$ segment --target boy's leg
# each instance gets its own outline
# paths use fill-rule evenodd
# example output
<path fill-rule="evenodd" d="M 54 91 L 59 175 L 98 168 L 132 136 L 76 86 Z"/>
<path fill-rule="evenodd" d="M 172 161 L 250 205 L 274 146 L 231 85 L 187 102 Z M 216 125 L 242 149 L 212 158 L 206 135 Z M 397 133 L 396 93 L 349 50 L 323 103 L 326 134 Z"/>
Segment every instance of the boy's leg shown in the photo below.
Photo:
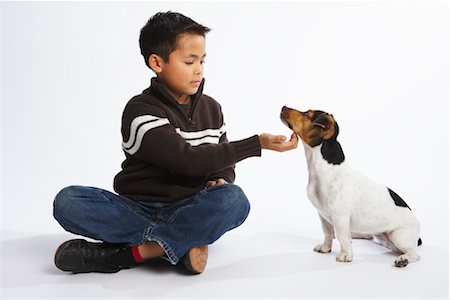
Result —
<path fill-rule="evenodd" d="M 145 238 L 145 232 L 151 230 L 152 225 L 148 218 L 144 214 L 140 214 L 139 204 L 132 200 L 95 187 L 74 186 L 70 186 L 60 191 L 55 198 L 54 203 L 54 217 L 61 225 L 65 229 L 70 232 L 109 243 L 120 244 L 137 245 L 143 243 Z"/>
<path fill-rule="evenodd" d="M 250 209 L 250 205 L 248 200 L 241 188 L 233 184 L 224 184 L 217 186 L 206 188 L 193 197 L 185 201 L 180 201 L 179 206 L 167 213 L 164 220 L 155 227 L 149 234 L 149 240 L 156 240 L 163 246 L 172 264 L 175 264 L 193 248 L 196 247 L 211 244 L 226 232 L 237 227 L 243 223 L 247 217 Z"/>
<path fill-rule="evenodd" d="M 206 245 L 211 244 L 226 232 L 242 224 L 248 215 L 250 206 L 246 196 L 238 186 L 230 184 L 206 188 L 193 197 L 173 203 L 161 205 L 155 205 L 151 203 L 138 203 L 131 200 L 97 188 L 75 186 L 64 189 L 57 195 L 54 205 L 54 216 L 67 231 L 112 243 L 122 243 L 130 245 L 138 245 L 144 257 L 150 257 L 155 253 L 165 253 L 173 265 L 183 257 L 183 262 L 187 269 L 199 274 L 197 268 L 191 268 L 192 260 L 205 254 Z M 158 214 L 153 218 L 148 217 L 156 206 Z M 100 271 L 95 269 L 81 272 Z M 88 245 L 90 249 L 99 247 Z M 86 249 L 86 244 L 80 245 Z"/>
<path fill-rule="evenodd" d="M 124 268 L 128 268 L 136 265 L 142 261 L 138 245 L 142 246 L 147 234 L 154 224 L 146 214 L 141 214 L 141 207 L 139 203 L 98 188 L 78 186 L 73 186 L 63 189 L 56 197 L 54 203 L 54 217 L 67 231 L 100 240 L 107 243 L 93 243 L 78 239 L 65 242 L 57 250 L 55 256 L 55 263 L 60 269 L 77 273 L 82 272 L 116 272 Z M 145 258 L 160 256 L 165 252 L 156 242 L 146 242 Z"/>

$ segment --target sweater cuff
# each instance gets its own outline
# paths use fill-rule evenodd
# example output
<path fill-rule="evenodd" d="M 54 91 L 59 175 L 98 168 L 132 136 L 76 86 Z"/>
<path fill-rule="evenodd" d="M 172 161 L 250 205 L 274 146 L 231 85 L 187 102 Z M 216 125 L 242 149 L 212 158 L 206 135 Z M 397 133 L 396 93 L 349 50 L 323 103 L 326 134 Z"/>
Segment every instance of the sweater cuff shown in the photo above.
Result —
<path fill-rule="evenodd" d="M 236 162 L 237 162 L 246 158 L 256 156 L 258 157 L 261 156 L 261 146 L 260 144 L 258 135 L 254 135 L 254 136 L 239 141 L 231 142 L 231 144 L 234 144 L 236 151 L 236 158 L 237 158 Z"/>

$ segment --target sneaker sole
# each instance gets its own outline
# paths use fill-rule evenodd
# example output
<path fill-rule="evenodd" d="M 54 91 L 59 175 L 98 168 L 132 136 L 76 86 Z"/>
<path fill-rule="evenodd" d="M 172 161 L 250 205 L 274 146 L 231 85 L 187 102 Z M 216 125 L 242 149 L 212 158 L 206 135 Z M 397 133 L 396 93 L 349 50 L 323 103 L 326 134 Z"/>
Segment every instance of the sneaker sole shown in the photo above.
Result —
<path fill-rule="evenodd" d="M 188 253 L 188 258 L 190 263 L 191 271 L 195 274 L 200 274 L 205 270 L 207 262 L 208 256 L 208 246 L 206 245 L 204 246 L 199 246 L 191 248 L 189 252 Z"/>

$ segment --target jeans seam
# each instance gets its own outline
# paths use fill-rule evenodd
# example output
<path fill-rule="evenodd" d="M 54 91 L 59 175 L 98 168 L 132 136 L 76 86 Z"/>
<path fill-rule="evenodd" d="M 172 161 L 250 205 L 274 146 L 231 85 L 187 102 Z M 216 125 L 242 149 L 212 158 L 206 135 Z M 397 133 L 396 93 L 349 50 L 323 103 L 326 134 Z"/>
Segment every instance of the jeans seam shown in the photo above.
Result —
<path fill-rule="evenodd" d="M 148 242 L 148 237 L 153 228 L 151 227 L 153 226 L 150 226 L 146 228 L 143 233 L 142 238 L 139 244 L 139 245 L 145 243 L 147 240 Z"/>
<path fill-rule="evenodd" d="M 172 265 L 176 265 L 179 261 L 179 258 L 172 249 L 172 247 L 166 242 L 162 239 L 157 236 L 152 236 L 147 238 L 148 241 L 155 241 L 162 247 L 169 259 L 172 264 Z"/>

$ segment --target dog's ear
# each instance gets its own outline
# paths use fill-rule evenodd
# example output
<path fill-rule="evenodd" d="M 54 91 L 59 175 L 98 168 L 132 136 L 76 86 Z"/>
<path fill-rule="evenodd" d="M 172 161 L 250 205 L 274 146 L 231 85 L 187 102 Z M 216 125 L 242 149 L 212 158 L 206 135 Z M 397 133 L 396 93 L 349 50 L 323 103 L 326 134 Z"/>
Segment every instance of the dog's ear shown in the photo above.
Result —
<path fill-rule="evenodd" d="M 316 117 L 313 121 L 313 125 L 321 127 L 321 128 L 326 130 L 329 126 L 329 123 L 328 114 L 324 113 L 321 113 L 320 115 Z"/>
<path fill-rule="evenodd" d="M 322 132 L 321 134 L 322 138 L 326 140 L 332 138 L 335 133 L 335 122 L 333 116 L 326 113 L 324 113 L 319 116 L 313 121 L 313 125 L 321 128 Z"/>

